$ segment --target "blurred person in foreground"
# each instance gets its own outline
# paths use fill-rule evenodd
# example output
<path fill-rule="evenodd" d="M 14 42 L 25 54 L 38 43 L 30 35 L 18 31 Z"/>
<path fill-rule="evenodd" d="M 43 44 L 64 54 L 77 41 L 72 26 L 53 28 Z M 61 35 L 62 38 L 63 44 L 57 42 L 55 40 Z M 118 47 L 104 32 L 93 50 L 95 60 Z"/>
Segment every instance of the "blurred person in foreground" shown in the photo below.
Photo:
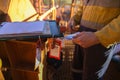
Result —
<path fill-rule="evenodd" d="M 6 42 L 1 40 L 0 43 L 0 54 L 1 66 L 0 67 L 7 67 L 5 66 L 9 67 L 10 65 L 9 66 L 8 56 L 6 56 L 7 54 L 6 53 L 6 49 L 4 45 L 5 43 Z M 1 10 L 0 11 L 0 27 L 4 26 L 2 24 L 2 23 L 7 22 L 11 22 L 11 20 L 8 14 L 4 12 Z M 0 74 L 3 74 L 4 79 L 1 78 L 3 77 L 0 76 L 1 77 L 0 80 L 7 80 L 11 80 L 11 74 L 9 70 L 5 71 L 1 71 L 3 72 Z"/>
<path fill-rule="evenodd" d="M 72 70 L 73 76 L 73 80 L 98 80 L 98 77 L 96 72 L 100 70 L 102 66 L 106 59 L 105 54 L 104 54 L 107 50 L 107 46 L 115 42 L 119 42 L 120 40 L 120 4 L 120 0 L 81 0 L 80 2 L 80 6 L 77 12 L 69 22 L 68 25 L 69 26 L 73 29 L 72 30 L 75 28 L 71 27 L 71 22 L 73 26 L 78 26 L 79 24 L 79 27 L 77 31 L 81 32 L 80 33 L 74 37 L 73 41 L 75 44 L 75 49 L 73 61 Z M 117 80 L 120 78 L 116 78 L 120 75 L 111 72 L 116 72 L 111 70 L 113 70 L 114 69 L 109 69 L 112 71 L 108 71 L 108 74 L 105 74 L 104 79 L 105 80 Z"/>

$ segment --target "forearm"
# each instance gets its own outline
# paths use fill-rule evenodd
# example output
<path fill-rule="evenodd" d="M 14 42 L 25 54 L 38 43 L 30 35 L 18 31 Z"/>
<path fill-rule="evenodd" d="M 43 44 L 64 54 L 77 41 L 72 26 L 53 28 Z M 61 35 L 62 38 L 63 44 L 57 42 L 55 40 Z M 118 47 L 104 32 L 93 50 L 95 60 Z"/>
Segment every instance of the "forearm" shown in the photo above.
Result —
<path fill-rule="evenodd" d="M 99 40 L 101 44 L 105 46 L 105 47 L 109 46 L 109 45 L 114 43 L 115 42 L 119 42 L 120 40 L 120 21 L 119 23 L 120 19 L 120 15 L 115 19 L 113 20 L 102 29 L 99 31 L 95 32 L 95 34 Z"/>

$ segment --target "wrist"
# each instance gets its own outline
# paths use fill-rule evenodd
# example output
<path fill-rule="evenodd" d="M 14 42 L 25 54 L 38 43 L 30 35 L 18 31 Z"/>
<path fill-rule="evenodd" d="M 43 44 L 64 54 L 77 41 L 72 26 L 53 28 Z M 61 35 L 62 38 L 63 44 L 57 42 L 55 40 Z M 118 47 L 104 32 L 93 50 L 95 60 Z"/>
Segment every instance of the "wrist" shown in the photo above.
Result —
<path fill-rule="evenodd" d="M 95 44 L 99 44 L 100 42 L 99 38 L 97 37 L 95 33 L 94 32 L 95 38 Z"/>
<path fill-rule="evenodd" d="M 75 26 L 71 26 L 71 30 L 76 31 L 78 31 L 80 27 L 81 26 L 77 25 Z"/>

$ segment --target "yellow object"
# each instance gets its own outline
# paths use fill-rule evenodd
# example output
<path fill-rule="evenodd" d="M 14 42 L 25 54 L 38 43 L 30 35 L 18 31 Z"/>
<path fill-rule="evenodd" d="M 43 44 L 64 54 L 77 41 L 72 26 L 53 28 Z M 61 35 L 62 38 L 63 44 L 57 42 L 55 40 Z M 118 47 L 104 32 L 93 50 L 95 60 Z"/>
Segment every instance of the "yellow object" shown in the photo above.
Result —
<path fill-rule="evenodd" d="M 108 46 L 111 44 L 113 44 L 115 42 L 120 42 L 120 23 L 119 25 L 120 21 L 120 14 L 117 18 L 112 21 L 101 30 L 96 32 L 95 35 L 96 33 L 96 35 L 99 39 L 102 44 L 107 47 Z"/>
<path fill-rule="evenodd" d="M 2 73 L 1 69 L 2 65 L 2 60 L 0 58 L 0 80 L 5 80 Z"/>
<path fill-rule="evenodd" d="M 8 13 L 12 21 L 22 21 L 31 16 L 35 14 L 36 13 L 37 13 L 34 8 L 30 1 L 31 0 L 11 0 L 10 3 Z M 36 16 L 34 17 L 28 21 L 32 21 L 36 20 L 36 17 L 38 16 Z"/>
<path fill-rule="evenodd" d="M 28 18 L 37 13 L 30 1 L 31 0 L 0 0 L 0 10 L 4 11 L 6 14 L 7 12 L 10 17 L 12 22 L 17 21 L 23 21 Z M 38 15 L 35 16 L 28 20 L 29 21 L 35 21 L 37 19 Z"/>
<path fill-rule="evenodd" d="M 2 66 L 2 60 L 0 58 L 0 69 Z"/>

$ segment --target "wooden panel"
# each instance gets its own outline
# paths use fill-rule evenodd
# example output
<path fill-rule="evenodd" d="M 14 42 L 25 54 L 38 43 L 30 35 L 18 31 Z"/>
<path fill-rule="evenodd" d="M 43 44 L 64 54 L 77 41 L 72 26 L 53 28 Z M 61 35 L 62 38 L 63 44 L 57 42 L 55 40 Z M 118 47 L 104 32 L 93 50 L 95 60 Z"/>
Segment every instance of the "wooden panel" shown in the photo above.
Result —
<path fill-rule="evenodd" d="M 36 55 L 36 43 L 32 42 L 16 41 L 6 41 L 6 43 L 7 49 L 9 53 L 8 55 L 10 62 L 11 66 L 10 70 L 11 69 L 13 80 L 38 80 L 38 72 L 36 71 L 34 71 L 34 67 Z"/>

